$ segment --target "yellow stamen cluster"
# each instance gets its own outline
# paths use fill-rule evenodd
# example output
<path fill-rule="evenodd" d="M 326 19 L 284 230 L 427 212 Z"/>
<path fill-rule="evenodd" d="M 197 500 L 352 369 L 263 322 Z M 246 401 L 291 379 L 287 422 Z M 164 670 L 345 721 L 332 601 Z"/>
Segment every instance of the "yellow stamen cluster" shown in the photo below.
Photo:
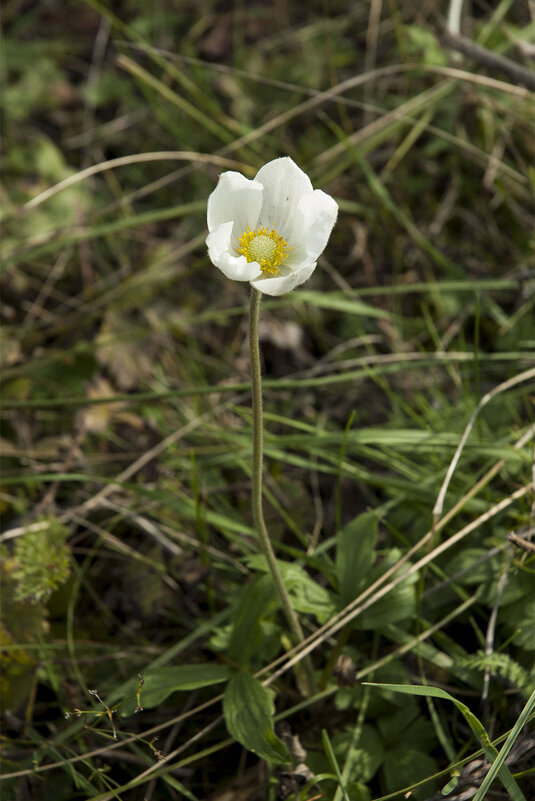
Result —
<path fill-rule="evenodd" d="M 290 248 L 285 240 L 279 235 L 275 229 L 270 230 L 264 227 L 259 227 L 253 231 L 249 228 L 240 236 L 238 252 L 246 257 L 247 262 L 258 262 L 263 273 L 270 276 L 277 275 L 280 271 L 280 264 L 287 258 Z"/>

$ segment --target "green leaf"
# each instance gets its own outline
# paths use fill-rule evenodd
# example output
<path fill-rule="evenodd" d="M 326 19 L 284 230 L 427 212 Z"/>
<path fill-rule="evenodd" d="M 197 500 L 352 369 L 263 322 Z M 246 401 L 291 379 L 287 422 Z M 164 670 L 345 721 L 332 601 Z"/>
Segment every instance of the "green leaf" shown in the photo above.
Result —
<path fill-rule="evenodd" d="M 140 703 L 142 708 L 150 708 L 158 705 L 174 692 L 179 691 L 189 691 L 220 683 L 228 679 L 231 672 L 229 667 L 221 665 L 205 663 L 162 667 L 148 670 L 143 676 L 143 684 L 141 688 Z M 134 679 L 125 685 L 124 690 L 125 697 L 119 708 L 120 714 L 124 716 L 131 714 L 136 710 L 136 688 L 138 684 L 138 679 Z"/>
<path fill-rule="evenodd" d="M 535 603 L 527 601 L 525 598 L 505 608 L 501 613 L 501 619 L 512 632 L 514 632 L 513 644 L 526 650 L 535 650 L 535 637 L 533 636 L 535 629 Z"/>
<path fill-rule="evenodd" d="M 406 47 L 413 57 L 422 59 L 423 63 L 427 65 L 433 65 L 444 66 L 446 63 L 445 52 L 437 38 L 431 30 L 420 25 L 412 24 L 403 26 L 404 33 L 406 36 Z"/>
<path fill-rule="evenodd" d="M 420 710 L 418 702 L 414 697 L 407 699 L 403 699 L 403 703 L 397 708 L 391 703 L 390 708 L 395 710 L 385 715 L 381 715 L 377 720 L 377 727 L 384 743 L 388 745 L 393 745 L 397 742 L 403 741 L 407 745 L 407 731 L 416 721 L 421 720 Z M 417 748 L 421 747 L 421 743 L 411 741 L 410 746 Z"/>
<path fill-rule="evenodd" d="M 354 731 L 348 727 L 342 732 L 335 734 L 331 741 L 336 753 L 343 755 L 344 761 L 350 761 L 349 782 L 359 781 L 368 782 L 374 776 L 385 757 L 384 748 L 376 728 L 364 723 L 357 745 L 354 745 Z"/>
<path fill-rule="evenodd" d="M 340 792 L 341 791 L 344 801 L 350 801 L 347 792 L 346 783 L 342 775 L 335 752 L 326 729 L 322 729 L 322 743 L 328 760 L 337 778 Z"/>
<path fill-rule="evenodd" d="M 487 791 L 498 774 L 521 731 L 521 730 L 526 723 L 532 711 L 535 707 L 535 690 L 531 695 L 509 735 L 500 752 L 483 781 L 474 798 L 474 801 L 483 801 L 486 796 Z"/>
<path fill-rule="evenodd" d="M 271 763 L 278 764 L 285 764 L 291 761 L 290 755 L 283 743 L 274 733 L 273 720 L 274 705 L 272 693 L 262 686 L 260 682 L 247 672 L 241 671 L 233 675 L 226 688 L 223 703 L 223 709 L 228 732 L 248 750 L 256 754 L 261 758 Z"/>
<path fill-rule="evenodd" d="M 234 616 L 234 623 L 231 634 L 228 650 L 229 657 L 241 666 L 246 666 L 259 647 L 262 639 L 262 620 L 273 613 L 279 607 L 279 598 L 271 575 L 262 575 L 253 579 L 243 592 Z"/>
<path fill-rule="evenodd" d="M 343 608 L 354 599 L 360 592 L 374 562 L 374 550 L 377 537 L 378 519 L 374 512 L 367 512 L 358 516 L 341 530 L 337 538 L 336 561 L 336 570 L 340 589 L 341 605 Z"/>
<path fill-rule="evenodd" d="M 417 574 L 413 574 L 394 588 L 390 593 L 380 599 L 355 619 L 353 626 L 360 630 L 381 629 L 392 623 L 410 618 L 415 614 L 415 585 L 418 579 Z M 398 548 L 391 548 L 381 563 L 369 571 L 366 587 L 371 584 L 391 566 L 401 559 L 402 553 Z M 411 565 L 407 564 L 406 570 Z"/>
<path fill-rule="evenodd" d="M 447 564 L 445 571 L 447 575 L 452 577 L 456 582 L 465 585 L 478 585 L 484 582 L 496 582 L 500 572 L 501 567 L 500 558 L 488 559 L 488 549 L 472 547 L 470 548 L 463 548 L 456 554 L 452 558 Z"/>
<path fill-rule="evenodd" d="M 319 623 L 324 623 L 335 613 L 335 606 L 328 590 L 308 575 L 300 565 L 280 562 L 282 578 L 288 589 L 292 603 L 297 612 L 314 615 Z"/>
<path fill-rule="evenodd" d="M 391 315 L 386 311 L 370 304 L 365 303 L 352 297 L 346 293 L 328 292 L 330 293 L 317 292 L 310 290 L 300 290 L 296 295 L 297 300 L 304 301 L 308 304 L 317 307 L 365 317 L 370 317 L 389 318 Z"/>
<path fill-rule="evenodd" d="M 447 691 L 431 686 L 400 685 L 392 684 L 380 684 L 368 682 L 362 682 L 366 685 L 381 688 L 394 692 L 402 693 L 414 696 L 424 696 L 438 698 L 451 701 L 463 715 L 470 728 L 480 744 L 488 760 L 492 763 L 496 760 L 498 753 L 491 741 L 483 725 L 465 704 L 459 701 Z M 513 801 L 526 801 L 525 797 L 515 781 L 508 767 L 503 763 L 498 771 L 498 775 Z"/>
<path fill-rule="evenodd" d="M 407 787 L 432 775 L 437 769 L 437 765 L 434 759 L 424 752 L 409 747 L 401 743 L 389 750 L 388 755 L 381 768 L 387 791 L 392 792 Z M 432 786 L 436 787 L 436 782 L 430 779 L 430 783 L 426 782 L 425 786 L 415 790 L 409 797 L 416 799 L 427 799 L 432 793 Z"/>
<path fill-rule="evenodd" d="M 327 589 L 318 583 L 298 564 L 277 560 L 278 566 L 285 585 L 288 591 L 294 608 L 301 613 L 314 615 L 319 623 L 324 623 L 335 613 L 335 607 L 331 596 Z M 264 556 L 259 554 L 248 557 L 247 562 L 250 566 L 263 571 L 269 571 L 267 562 Z M 269 576 L 271 584 L 273 579 Z"/>
<path fill-rule="evenodd" d="M 459 782 L 459 776 L 453 776 L 451 780 L 441 789 L 441 794 L 444 796 L 448 795 L 458 786 Z"/>

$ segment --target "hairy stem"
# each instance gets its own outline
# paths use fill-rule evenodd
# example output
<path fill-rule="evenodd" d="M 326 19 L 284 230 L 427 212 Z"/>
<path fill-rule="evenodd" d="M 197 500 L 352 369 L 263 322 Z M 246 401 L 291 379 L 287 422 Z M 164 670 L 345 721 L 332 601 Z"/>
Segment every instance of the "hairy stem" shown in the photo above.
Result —
<path fill-rule="evenodd" d="M 259 340 L 259 318 L 261 293 L 252 286 L 251 293 L 249 328 L 251 362 L 252 390 L 253 434 L 252 500 L 254 523 L 272 576 L 279 593 L 285 615 L 295 644 L 304 642 L 304 635 L 299 620 L 291 602 L 280 572 L 265 523 L 263 512 L 263 425 L 262 402 L 262 385 Z M 305 664 L 307 690 L 309 694 L 313 694 L 313 677 L 311 664 L 309 660 Z"/>

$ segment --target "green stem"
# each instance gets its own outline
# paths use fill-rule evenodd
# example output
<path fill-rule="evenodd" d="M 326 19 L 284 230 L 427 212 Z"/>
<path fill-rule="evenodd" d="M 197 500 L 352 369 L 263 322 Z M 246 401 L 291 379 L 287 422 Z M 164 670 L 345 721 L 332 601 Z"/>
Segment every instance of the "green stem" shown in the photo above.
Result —
<path fill-rule="evenodd" d="M 262 384 L 259 339 L 259 317 L 261 298 L 261 293 L 251 286 L 250 323 L 249 335 L 250 341 L 252 388 L 253 434 L 252 504 L 254 521 L 269 568 L 281 599 L 282 605 L 295 644 L 304 642 L 304 635 L 299 620 L 291 602 L 281 575 L 265 523 L 263 512 L 263 426 L 262 403 Z M 308 693 L 313 694 L 313 679 L 312 668 L 309 657 L 304 660 L 307 677 Z"/>

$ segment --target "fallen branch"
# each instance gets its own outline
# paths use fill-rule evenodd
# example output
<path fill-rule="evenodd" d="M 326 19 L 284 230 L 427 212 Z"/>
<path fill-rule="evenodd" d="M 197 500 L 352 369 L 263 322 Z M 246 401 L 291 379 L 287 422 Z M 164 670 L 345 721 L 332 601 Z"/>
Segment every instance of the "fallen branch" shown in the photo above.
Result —
<path fill-rule="evenodd" d="M 445 28 L 439 38 L 443 45 L 460 53 L 493 71 L 502 73 L 511 79 L 515 84 L 519 84 L 535 92 L 535 72 L 525 68 L 513 61 L 503 56 L 496 54 L 481 46 L 476 44 L 462 35 L 453 33 Z"/>

